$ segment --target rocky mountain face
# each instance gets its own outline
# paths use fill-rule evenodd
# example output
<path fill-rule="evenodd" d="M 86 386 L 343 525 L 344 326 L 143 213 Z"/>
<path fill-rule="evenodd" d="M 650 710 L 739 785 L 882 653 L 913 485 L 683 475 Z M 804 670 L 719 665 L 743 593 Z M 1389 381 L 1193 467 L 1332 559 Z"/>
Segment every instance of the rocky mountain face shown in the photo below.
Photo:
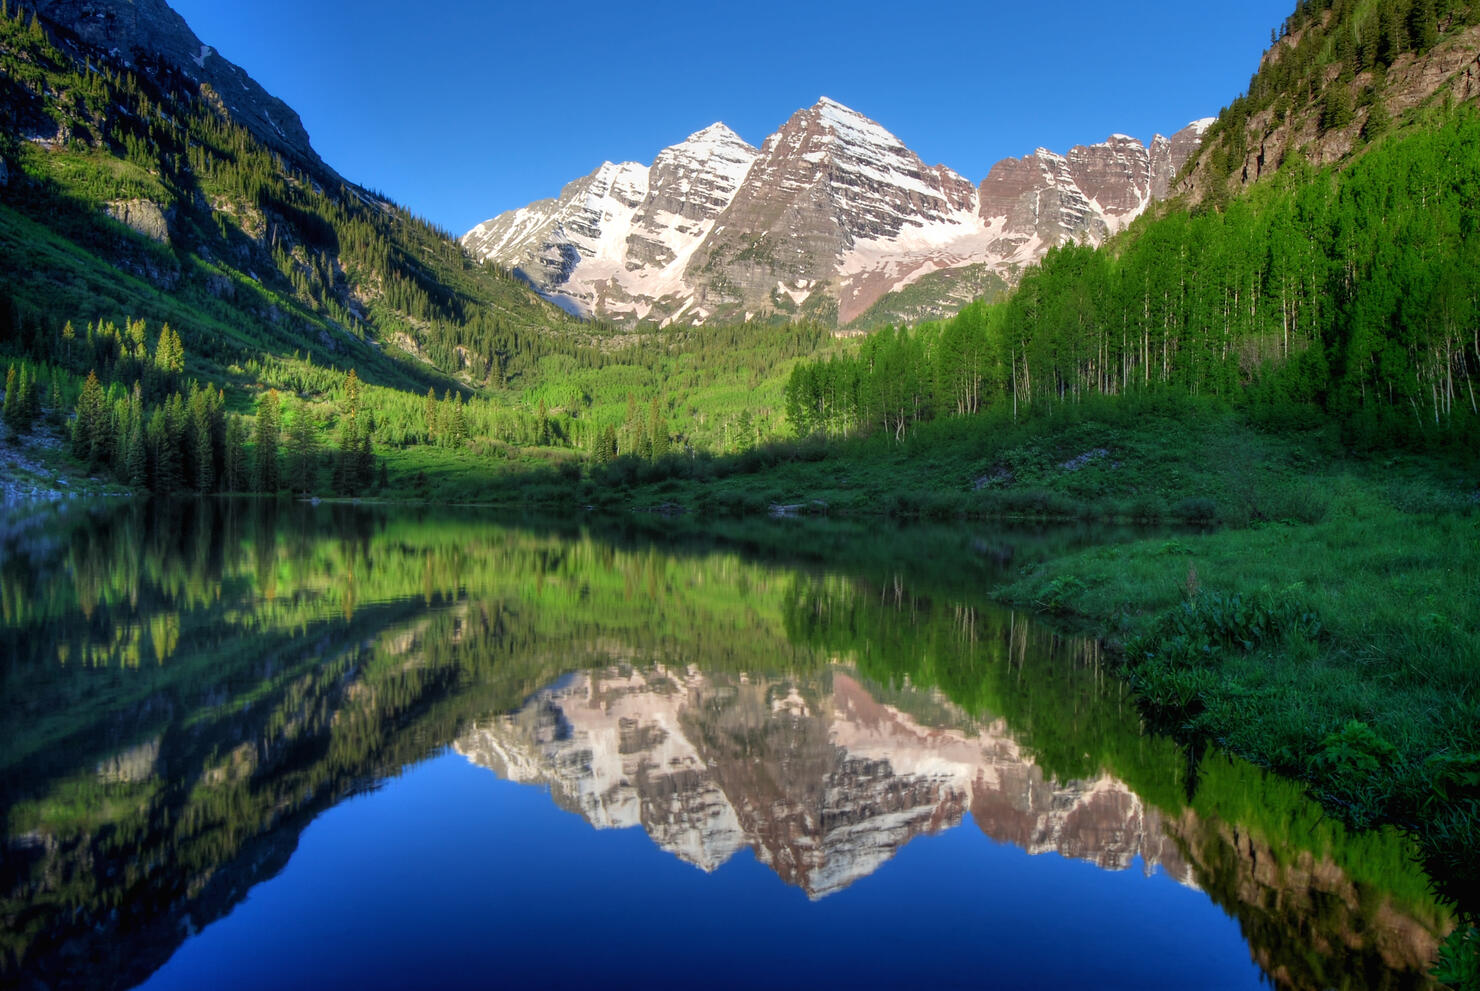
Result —
<path fill-rule="evenodd" d="M 1339 163 L 1360 152 L 1372 140 L 1420 107 L 1480 102 L 1480 25 L 1454 11 L 1437 19 L 1433 45 L 1397 52 L 1384 64 L 1372 64 L 1377 52 L 1358 58 L 1361 39 L 1377 36 L 1381 5 L 1314 12 L 1300 21 L 1292 19 L 1279 39 L 1264 52 L 1247 96 L 1239 98 L 1221 114 L 1205 148 L 1196 149 L 1175 191 L 1194 203 L 1234 194 L 1275 171 L 1294 154 L 1317 167 Z M 1328 50 L 1335 54 L 1330 61 L 1323 54 Z M 1349 63 L 1339 61 L 1344 50 Z"/>
<path fill-rule="evenodd" d="M 476 256 L 522 272 L 540 291 L 584 314 L 615 320 L 694 323 L 775 313 L 812 315 L 846 326 L 883 298 L 938 272 L 976 265 L 1008 278 L 1055 245 L 1070 240 L 1099 244 L 1168 192 L 1173 177 L 1197 147 L 1207 121 L 1196 122 L 1169 138 L 1157 136 L 1149 147 L 1122 135 L 1060 155 L 1044 150 L 995 165 L 979 187 L 944 165 L 928 166 L 885 127 L 828 98 L 797 112 L 757 150 L 719 123 L 662 152 L 651 166 L 607 163 L 557 196 L 496 217 L 466 233 L 462 242 Z"/>
<path fill-rule="evenodd" d="M 1158 814 L 1120 782 L 1103 775 L 1093 780 L 1060 782 L 1049 779 L 998 723 L 978 728 L 961 716 L 958 725 L 938 728 L 878 700 L 843 668 L 804 683 L 661 668 L 638 670 L 626 666 L 585 673 L 539 693 L 519 712 L 481 722 L 454 743 L 457 752 L 511 780 L 546 785 L 557 802 L 600 828 L 641 827 L 665 850 L 709 872 L 746 846 L 784 880 L 820 899 L 875 871 L 910 839 L 960 824 L 967 812 L 988 835 L 1035 853 L 1054 851 L 1119 871 L 1140 857 L 1148 871 L 1159 865 L 1184 884 L 1193 881 Z"/>
<path fill-rule="evenodd" d="M 580 313 L 648 315 L 653 300 L 671 297 L 683 290 L 683 275 L 695 251 L 714 227 L 716 219 L 731 203 L 755 161 L 758 152 L 722 124 L 714 124 L 660 153 L 650 168 L 637 163 L 605 163 L 590 175 L 566 185 L 557 199 L 540 201 L 480 224 L 461 239 L 472 254 L 521 271 L 536 286 Z"/>
<path fill-rule="evenodd" d="M 143 69 L 162 63 L 213 89 L 219 108 L 274 150 L 323 174 L 334 175 L 314 151 L 297 112 L 265 90 L 243 70 L 200 41 L 181 16 L 163 0 L 22 0 L 22 5 L 34 8 L 41 16 L 74 32 L 81 41 L 107 52 L 125 67 Z"/>

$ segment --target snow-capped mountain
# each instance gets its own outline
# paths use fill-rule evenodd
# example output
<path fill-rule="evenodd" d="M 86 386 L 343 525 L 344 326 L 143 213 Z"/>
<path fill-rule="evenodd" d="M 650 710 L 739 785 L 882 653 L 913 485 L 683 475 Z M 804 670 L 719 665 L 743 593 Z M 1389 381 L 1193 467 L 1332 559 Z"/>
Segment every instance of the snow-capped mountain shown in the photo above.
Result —
<path fill-rule="evenodd" d="M 590 175 L 566 185 L 557 199 L 543 200 L 488 220 L 463 236 L 463 243 L 476 257 L 493 260 L 522 272 L 537 288 L 581 313 L 623 318 L 646 319 L 655 301 L 687 294 L 683 277 L 693 253 L 711 231 L 718 216 L 729 206 L 756 159 L 757 151 L 719 122 L 662 151 L 650 167 L 635 163 L 605 163 Z"/>
<path fill-rule="evenodd" d="M 953 709 L 955 726 L 931 726 L 876 698 L 844 668 L 798 680 L 700 673 L 697 669 L 612 667 L 578 674 L 535 695 L 519 712 L 482 721 L 454 741 L 454 750 L 510 780 L 546 786 L 554 800 L 599 828 L 642 827 L 662 849 L 709 872 L 746 847 L 782 878 L 817 898 L 836 892 L 877 869 L 912 839 L 959 825 L 968 812 L 988 835 L 1035 853 L 1052 851 L 1119 871 L 1138 860 L 1148 872 L 1160 865 L 1181 884 L 1193 879 L 1159 814 L 1121 782 L 1103 773 L 1090 780 L 1054 781 L 997 721 L 980 727 Z"/>
<path fill-rule="evenodd" d="M 995 164 L 979 187 L 944 165 L 928 166 L 883 126 L 825 97 L 812 107 L 799 110 L 757 150 L 718 123 L 661 152 L 652 165 L 605 163 L 589 176 L 567 185 L 560 195 L 485 221 L 462 238 L 470 253 L 522 272 L 541 292 L 581 313 L 614 320 L 697 323 L 769 313 L 808 313 L 847 325 L 886 294 L 906 287 L 931 272 L 978 264 L 1009 278 L 1057 244 L 1070 240 L 1099 244 L 1167 193 L 1173 176 L 1196 148 L 1210 120 L 1194 122 L 1170 138 L 1156 136 L 1149 148 L 1123 134 L 1061 155 L 1045 150 Z"/>

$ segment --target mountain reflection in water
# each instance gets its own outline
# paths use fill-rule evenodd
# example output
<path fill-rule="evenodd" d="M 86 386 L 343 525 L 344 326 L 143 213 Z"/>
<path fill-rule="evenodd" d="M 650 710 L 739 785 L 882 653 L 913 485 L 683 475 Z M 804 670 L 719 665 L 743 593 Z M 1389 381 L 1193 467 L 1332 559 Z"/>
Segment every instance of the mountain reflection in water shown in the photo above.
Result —
<path fill-rule="evenodd" d="M 1451 916 L 1433 900 L 1401 834 L 1345 832 L 1290 783 L 1213 752 L 1192 758 L 1172 740 L 1146 733 L 1129 691 L 1106 672 L 1097 646 L 981 600 L 1006 561 L 1022 562 L 1055 535 L 822 525 L 744 527 L 727 538 L 613 531 L 346 507 L 289 507 L 220 500 L 100 516 L 27 547 L 0 547 L 0 987 L 122 988 L 150 979 L 186 987 L 182 960 L 235 964 L 235 985 L 305 983 L 289 959 L 258 948 L 295 931 L 280 915 L 328 927 L 297 963 L 342 978 L 368 957 L 343 934 L 361 922 L 354 885 L 374 868 L 388 870 L 386 914 L 416 902 L 423 929 L 382 958 L 381 984 L 408 977 L 430 947 L 455 947 L 434 983 L 461 984 L 490 967 L 487 933 L 459 928 L 490 911 L 511 934 L 539 924 L 557 932 L 607 897 L 704 899 L 709 917 L 757 927 L 795 901 L 786 925 L 814 928 L 807 967 L 870 954 L 870 926 L 898 926 L 895 904 L 855 917 L 876 893 L 912 886 L 910 898 L 932 899 L 916 852 L 933 844 L 979 862 L 984 850 L 1052 854 L 1013 866 L 1015 891 L 961 890 L 929 923 L 942 928 L 990 905 L 1009 913 L 1050 896 L 1083 927 L 1103 924 L 1048 877 L 1063 863 L 1100 881 L 1140 879 L 1088 870 L 1073 861 L 1158 875 L 1114 904 L 1131 926 L 1164 872 L 1205 925 L 1236 926 L 1234 955 L 1281 988 L 1419 988 Z M 424 876 L 435 851 L 388 848 L 344 865 L 307 849 L 310 835 L 389 804 L 403 818 L 441 803 L 419 838 L 454 835 L 469 794 L 404 789 L 455 766 L 526 819 L 512 833 L 579 824 L 538 795 L 491 779 L 448 749 L 515 781 L 543 784 L 557 803 L 598 827 L 640 826 L 659 847 L 713 875 L 704 878 L 646 847 L 645 876 L 606 877 L 622 891 L 589 890 L 584 904 L 551 901 L 534 915 L 502 887 L 521 870 L 503 845 L 478 832 L 438 887 Z M 626 836 L 582 828 L 524 894 L 534 900 L 586 882 L 568 858 L 599 874 L 597 842 Z M 538 956 L 515 942 L 501 949 L 500 970 L 543 983 Z M 1148 979 L 1171 980 L 1133 931 L 1123 951 Z M 766 973 L 769 934 L 751 931 L 747 966 Z M 767 895 L 744 872 L 752 858 L 813 902 L 765 877 Z M 997 843 L 957 849 L 967 819 Z M 1107 960 L 1085 960 L 1080 983 L 1103 983 Z M 274 897 L 279 909 L 252 932 L 239 928 Z M 1202 954 L 1196 933 L 1177 933 L 1179 952 Z M 458 880 L 482 870 L 490 879 L 460 896 Z M 741 888 L 766 904 L 754 913 L 736 907 Z M 621 909 L 597 920 L 621 935 Z M 716 946 L 734 946 L 734 931 L 713 931 Z"/>
<path fill-rule="evenodd" d="M 577 674 L 539 693 L 515 714 L 481 721 L 454 743 L 455 751 L 513 781 L 546 785 L 557 803 L 599 828 L 642 827 L 663 850 L 710 872 L 747 846 L 781 878 L 820 899 L 878 870 L 910 839 L 959 825 L 965 812 L 989 837 L 1038 853 L 1052 851 L 1117 871 L 1140 859 L 1148 874 L 1159 865 L 1181 883 L 1195 886 L 1191 869 L 1163 827 L 1162 816 L 1111 775 L 1055 783 L 1017 742 L 1001 719 L 980 724 L 941 697 L 924 700 L 952 725 L 929 725 L 897 706 L 878 702 L 854 672 L 836 667 L 807 680 L 708 674 L 693 669 L 613 667 Z"/>

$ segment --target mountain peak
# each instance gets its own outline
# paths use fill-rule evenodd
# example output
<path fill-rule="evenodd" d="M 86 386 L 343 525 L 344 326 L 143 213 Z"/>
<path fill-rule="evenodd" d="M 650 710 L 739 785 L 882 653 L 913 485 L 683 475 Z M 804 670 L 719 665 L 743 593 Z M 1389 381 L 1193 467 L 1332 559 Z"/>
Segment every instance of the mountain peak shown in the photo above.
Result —
<path fill-rule="evenodd" d="M 887 136 L 890 141 L 898 140 L 881 125 L 865 115 L 830 98 L 823 97 L 809 110 L 816 114 L 823 122 L 845 130 L 855 132 L 855 136 L 866 134 Z"/>
<path fill-rule="evenodd" d="M 689 135 L 681 144 L 701 144 L 734 143 L 749 144 L 732 129 L 722 122 L 716 122 Z"/>

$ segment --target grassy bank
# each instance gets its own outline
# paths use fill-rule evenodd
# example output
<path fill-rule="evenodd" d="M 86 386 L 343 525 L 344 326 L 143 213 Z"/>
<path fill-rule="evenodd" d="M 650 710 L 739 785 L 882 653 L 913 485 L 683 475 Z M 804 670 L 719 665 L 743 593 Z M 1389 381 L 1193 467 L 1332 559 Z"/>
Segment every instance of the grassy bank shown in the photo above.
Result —
<path fill-rule="evenodd" d="M 962 437 L 929 457 L 903 450 L 871 468 L 901 477 L 903 494 L 880 508 L 894 512 L 914 498 L 948 501 L 963 515 L 1017 510 L 1063 515 L 1205 521 L 1209 527 L 1068 552 L 1027 568 L 997 590 L 998 597 L 1087 626 L 1110 642 L 1151 718 L 1190 742 L 1216 744 L 1305 782 L 1328 809 L 1350 823 L 1400 822 L 1421 838 L 1435 881 L 1471 912 L 1480 900 L 1480 646 L 1480 515 L 1472 457 L 1465 452 L 1421 456 L 1390 452 L 1364 456 L 1345 451 L 1332 431 L 1263 433 L 1235 414 L 1184 407 L 1182 417 L 1149 410 L 1133 421 L 1084 418 L 1043 429 L 1028 444 L 1011 435 L 979 438 L 974 452 Z M 752 491 L 767 477 L 785 499 L 808 469 L 789 469 L 780 476 L 755 475 Z M 933 472 L 943 485 L 934 496 L 912 496 Z M 842 457 L 817 476 L 849 477 Z M 979 490 L 964 483 L 979 473 L 990 480 Z"/>
<path fill-rule="evenodd" d="M 486 501 L 560 503 L 640 510 L 664 506 L 712 516 L 765 514 L 774 506 L 794 507 L 797 513 L 859 518 L 1106 520 L 1244 528 L 1263 521 L 1319 522 L 1330 507 L 1329 479 L 1347 476 L 1387 494 L 1407 509 L 1462 510 L 1476 491 L 1475 452 L 1353 454 L 1336 428 L 1311 421 L 1270 424 L 1220 405 L 1165 393 L 1050 407 L 1014 418 L 1009 409 L 922 424 L 899 441 L 884 435 L 836 440 L 815 438 L 761 446 L 727 457 L 675 454 L 653 462 L 621 457 L 606 465 L 504 463 L 505 472 L 487 476 Z M 410 466 L 392 463 L 391 488 L 402 488 Z"/>

